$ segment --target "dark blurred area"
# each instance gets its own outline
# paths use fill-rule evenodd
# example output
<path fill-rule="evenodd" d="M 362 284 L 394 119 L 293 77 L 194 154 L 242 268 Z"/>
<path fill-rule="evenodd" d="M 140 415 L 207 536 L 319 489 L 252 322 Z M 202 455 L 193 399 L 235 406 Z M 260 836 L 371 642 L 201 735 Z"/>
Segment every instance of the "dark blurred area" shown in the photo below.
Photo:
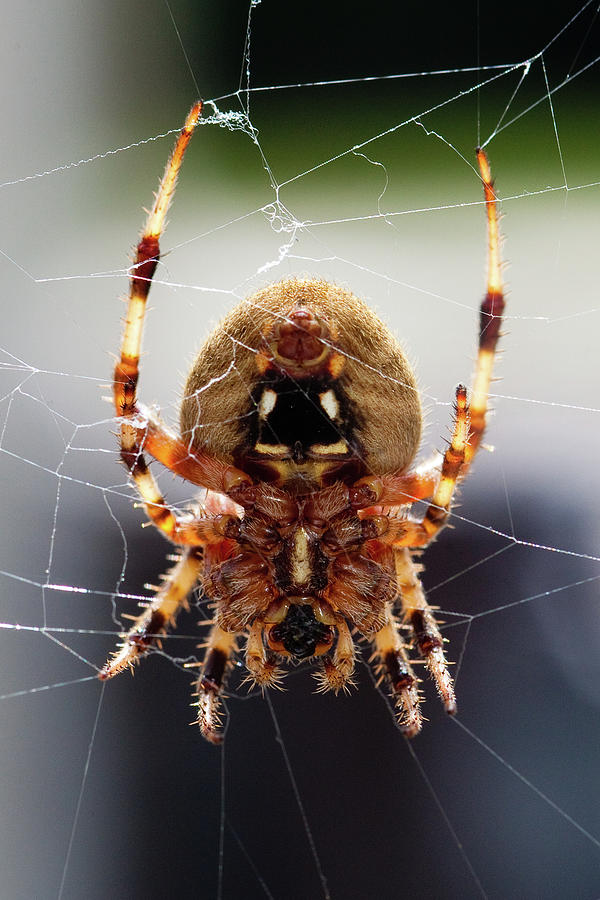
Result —
<path fill-rule="evenodd" d="M 297 5 L 268 2 L 259 3 L 252 9 L 250 41 L 246 42 L 249 5 L 239 0 L 227 0 L 219 4 L 204 4 L 195 8 L 186 3 L 170 3 L 193 71 L 213 80 L 201 86 L 204 96 L 212 97 L 231 92 L 239 78 L 243 88 L 245 73 L 244 50 L 249 48 L 251 80 L 254 87 L 405 74 L 430 73 L 520 63 L 544 51 L 552 61 L 555 80 L 562 79 L 597 56 L 598 26 L 591 4 L 569 2 L 553 7 L 538 3 L 533 4 L 477 2 L 457 5 L 439 4 L 426 11 L 414 4 L 320 2 L 308 0 Z M 577 20 L 569 30 L 568 40 L 557 40 L 560 30 L 573 19 Z"/>

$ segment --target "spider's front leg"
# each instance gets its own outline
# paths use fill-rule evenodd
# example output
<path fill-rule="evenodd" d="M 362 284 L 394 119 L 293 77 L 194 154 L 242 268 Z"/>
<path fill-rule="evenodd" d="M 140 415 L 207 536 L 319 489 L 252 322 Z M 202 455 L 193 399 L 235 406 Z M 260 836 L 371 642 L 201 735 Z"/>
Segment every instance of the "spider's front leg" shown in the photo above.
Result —
<path fill-rule="evenodd" d="M 477 151 L 477 159 L 483 188 L 487 222 L 488 248 L 488 265 L 486 293 L 480 306 L 478 352 L 469 403 L 469 434 L 460 468 L 455 477 L 465 477 L 481 443 L 486 428 L 490 387 L 505 306 L 500 247 L 499 219 L 497 207 L 497 200 L 488 160 L 484 151 L 480 147 Z M 400 505 L 432 497 L 438 486 L 436 463 L 425 467 L 421 466 L 415 472 L 403 472 L 388 474 L 379 479 L 369 478 L 361 479 L 353 488 L 358 495 L 370 491 L 373 497 L 372 502 L 388 506 Z M 434 515 L 430 507 L 430 520 L 416 537 L 414 546 L 424 546 L 440 529 L 431 527 Z M 457 481 L 454 477 L 451 494 Z M 404 546 L 411 546 L 408 541 Z"/>
<path fill-rule="evenodd" d="M 226 493 L 251 483 L 251 479 L 241 471 L 204 453 L 194 452 L 180 439 L 163 426 L 151 413 L 138 403 L 137 392 L 141 346 L 147 299 L 160 254 L 159 240 L 164 229 L 166 216 L 173 196 L 184 155 L 202 112 L 202 104 L 199 100 L 191 109 L 167 165 L 138 246 L 130 282 L 127 311 L 120 355 L 114 370 L 113 393 L 116 412 L 121 421 L 119 435 L 122 460 L 128 469 L 144 502 L 149 519 L 173 542 L 186 545 L 197 545 L 203 542 L 187 529 L 188 519 L 179 515 L 167 505 L 146 462 L 143 451 L 147 451 L 176 474 L 208 489 Z"/>
<path fill-rule="evenodd" d="M 489 396 L 498 339 L 501 335 L 502 318 L 505 306 L 503 283 L 501 273 L 500 242 L 497 200 L 488 160 L 484 151 L 478 147 L 477 156 L 484 192 L 487 219 L 488 241 L 488 262 L 487 291 L 480 308 L 480 329 L 478 353 L 470 401 L 471 419 L 471 433 L 462 474 L 465 474 L 481 442 L 485 430 Z"/>
<path fill-rule="evenodd" d="M 131 419 L 137 413 L 137 385 L 139 374 L 139 362 L 147 298 L 160 254 L 159 240 L 163 231 L 167 212 L 173 197 L 177 180 L 185 152 L 192 136 L 202 111 L 202 104 L 199 100 L 191 109 L 168 162 L 151 210 L 138 245 L 130 282 L 127 313 L 120 357 L 115 368 L 113 386 L 114 399 L 117 416 Z M 134 428 L 125 420 L 121 426 L 121 444 L 124 452 L 130 452 L 134 449 L 136 436 Z"/>

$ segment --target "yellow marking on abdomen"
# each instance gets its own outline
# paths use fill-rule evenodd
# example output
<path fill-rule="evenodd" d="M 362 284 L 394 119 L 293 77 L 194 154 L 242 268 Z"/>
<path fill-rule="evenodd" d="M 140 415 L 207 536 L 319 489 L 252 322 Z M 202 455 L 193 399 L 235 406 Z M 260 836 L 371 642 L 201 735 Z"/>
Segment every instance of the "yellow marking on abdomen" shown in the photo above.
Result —
<path fill-rule="evenodd" d="M 292 453 L 290 449 L 287 445 L 279 444 L 265 444 L 258 441 L 255 445 L 255 450 L 259 453 L 263 453 L 270 456 L 288 456 Z"/>
<path fill-rule="evenodd" d="M 335 420 L 339 414 L 339 405 L 333 389 L 329 389 L 329 390 L 320 394 L 319 393 L 320 404 L 331 420 Z"/>
<path fill-rule="evenodd" d="M 272 410 L 274 409 L 277 402 L 277 396 L 276 392 L 270 389 L 265 389 L 260 397 L 259 406 L 259 415 L 261 419 L 266 419 Z"/>
<path fill-rule="evenodd" d="M 310 451 L 317 454 L 347 454 L 349 451 L 348 444 L 344 439 L 331 444 L 315 444 L 310 446 Z"/>

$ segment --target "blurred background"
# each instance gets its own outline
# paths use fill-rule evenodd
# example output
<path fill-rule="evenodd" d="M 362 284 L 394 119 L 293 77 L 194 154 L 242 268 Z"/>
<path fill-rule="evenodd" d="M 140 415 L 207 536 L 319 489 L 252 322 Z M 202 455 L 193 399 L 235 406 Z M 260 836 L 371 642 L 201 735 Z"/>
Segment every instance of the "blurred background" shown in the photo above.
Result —
<path fill-rule="evenodd" d="M 6 12 L 0 57 L 3 65 L 0 254 L 3 288 L 0 336 L 0 480 L 5 523 L 0 553 L 1 897 L 146 897 L 305 898 L 326 896 L 295 794 L 295 784 L 331 898 L 597 898 L 600 893 L 599 739 L 598 332 L 597 254 L 599 223 L 598 26 L 594 5 L 490 4 L 390 12 L 387 4 L 207 2 L 124 2 L 39 4 Z M 190 676 L 180 662 L 197 654 L 199 609 L 182 618 L 176 635 L 135 671 L 101 687 L 93 676 L 115 643 L 123 620 L 165 569 L 169 545 L 147 528 L 117 457 L 110 406 L 103 401 L 119 339 L 128 262 L 174 137 L 198 93 L 221 113 L 248 113 L 252 128 L 200 127 L 186 160 L 150 302 L 139 395 L 176 424 L 180 385 L 197 348 L 225 311 L 257 287 L 292 274 L 313 274 L 343 283 L 374 306 L 407 347 L 424 392 L 429 418 L 422 453 L 444 446 L 455 385 L 472 372 L 485 270 L 485 220 L 472 149 L 485 142 L 501 198 L 509 306 L 488 437 L 495 453 L 482 453 L 462 491 L 453 524 L 426 553 L 424 583 L 446 626 L 449 658 L 458 662 L 459 720 L 446 720 L 428 683 L 425 731 L 409 746 L 363 666 L 359 690 L 347 698 L 315 697 L 309 671 L 297 669 L 269 705 L 232 682 L 225 750 L 213 749 L 190 726 Z M 170 499 L 184 503 L 191 489 L 164 472 L 159 481 Z"/>

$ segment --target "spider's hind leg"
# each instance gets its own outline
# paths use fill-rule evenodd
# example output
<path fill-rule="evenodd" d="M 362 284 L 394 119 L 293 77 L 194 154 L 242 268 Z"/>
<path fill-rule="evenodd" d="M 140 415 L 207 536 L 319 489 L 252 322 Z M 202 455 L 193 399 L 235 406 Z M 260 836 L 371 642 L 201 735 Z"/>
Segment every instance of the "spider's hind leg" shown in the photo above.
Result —
<path fill-rule="evenodd" d="M 399 629 L 399 624 L 392 611 L 391 604 L 387 604 L 385 624 L 372 637 L 373 651 L 370 661 L 375 664 L 375 671 L 379 678 L 378 684 L 385 679 L 395 702 L 400 729 L 408 737 L 415 737 L 422 729 L 422 715 L 420 709 L 420 698 L 418 688 L 418 680 L 411 666 Z"/>
<path fill-rule="evenodd" d="M 394 554 L 397 580 L 401 598 L 404 622 L 412 628 L 416 647 L 435 682 L 440 697 L 447 713 L 453 716 L 456 712 L 456 702 L 453 679 L 450 674 L 443 650 L 443 639 L 431 608 L 427 602 L 419 577 L 420 567 L 413 560 L 408 549 L 395 549 Z"/>
<path fill-rule="evenodd" d="M 197 681 L 195 691 L 197 699 L 193 705 L 198 709 L 196 721 L 204 738 L 214 744 L 220 744 L 223 739 L 220 696 L 223 689 L 233 653 L 237 650 L 236 637 L 235 633 L 225 631 L 216 623 L 211 630 L 206 645 L 206 650 L 200 676 Z"/>
<path fill-rule="evenodd" d="M 174 622 L 179 609 L 186 603 L 186 599 L 199 579 L 202 567 L 202 551 L 197 548 L 185 551 L 177 563 L 164 577 L 163 584 L 150 604 L 134 621 L 133 625 L 125 635 L 123 641 L 101 669 L 98 676 L 103 681 L 115 676 L 127 668 L 132 668 L 137 661 L 159 642 L 161 637 Z"/>

